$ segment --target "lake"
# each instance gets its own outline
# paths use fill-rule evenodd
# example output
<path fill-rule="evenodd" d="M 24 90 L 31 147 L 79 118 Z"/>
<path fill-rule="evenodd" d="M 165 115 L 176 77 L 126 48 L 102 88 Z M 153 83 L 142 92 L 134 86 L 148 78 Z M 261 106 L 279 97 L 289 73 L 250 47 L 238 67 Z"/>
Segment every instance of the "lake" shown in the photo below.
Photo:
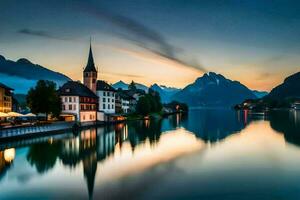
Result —
<path fill-rule="evenodd" d="M 266 116 L 260 115 L 250 115 L 244 112 L 222 109 L 200 109 L 191 111 L 186 115 L 179 114 L 160 120 L 150 120 L 130 122 L 112 126 L 91 128 L 75 133 L 67 132 L 63 134 L 33 139 L 0 144 L 0 199 L 100 199 L 215 199 L 300 199 L 300 111 L 275 111 Z"/>

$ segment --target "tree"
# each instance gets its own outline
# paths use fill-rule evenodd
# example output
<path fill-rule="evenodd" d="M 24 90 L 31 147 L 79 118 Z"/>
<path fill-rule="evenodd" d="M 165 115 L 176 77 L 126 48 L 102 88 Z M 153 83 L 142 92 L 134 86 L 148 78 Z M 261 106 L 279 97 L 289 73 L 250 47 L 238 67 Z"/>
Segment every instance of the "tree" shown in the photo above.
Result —
<path fill-rule="evenodd" d="M 137 108 L 136 110 L 138 114 L 144 115 L 148 115 L 149 113 L 153 113 L 160 112 L 162 109 L 162 103 L 161 105 L 160 97 L 158 93 L 153 91 L 150 91 L 149 93 L 141 97 L 140 98 L 137 104 Z"/>
<path fill-rule="evenodd" d="M 128 89 L 131 90 L 136 90 L 137 89 L 136 86 L 135 82 L 133 81 L 129 84 Z"/>
<path fill-rule="evenodd" d="M 137 105 L 136 110 L 138 114 L 144 115 L 148 115 L 151 111 L 151 105 L 149 100 L 150 99 L 145 96 L 141 97 L 140 97 L 137 103 Z"/>
<path fill-rule="evenodd" d="M 160 112 L 162 110 L 162 106 L 160 97 L 159 93 L 155 91 L 150 88 L 147 95 L 146 95 L 150 102 L 151 106 L 151 112 Z"/>
<path fill-rule="evenodd" d="M 59 96 L 56 91 L 56 84 L 52 81 L 43 80 L 39 80 L 36 85 L 35 88 L 31 88 L 28 93 L 26 99 L 29 107 L 33 113 L 45 113 L 47 118 L 48 114 L 52 114 L 53 116 L 58 117 L 61 111 L 61 102 Z"/>

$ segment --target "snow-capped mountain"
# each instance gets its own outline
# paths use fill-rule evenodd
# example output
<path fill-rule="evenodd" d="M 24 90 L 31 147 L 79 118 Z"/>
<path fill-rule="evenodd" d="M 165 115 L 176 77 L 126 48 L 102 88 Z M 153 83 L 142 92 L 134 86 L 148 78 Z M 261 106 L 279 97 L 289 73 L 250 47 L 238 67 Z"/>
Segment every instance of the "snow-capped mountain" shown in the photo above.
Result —
<path fill-rule="evenodd" d="M 220 74 L 217 74 L 213 72 L 209 72 L 200 77 L 193 83 L 187 86 L 172 97 L 172 99 L 180 101 L 188 104 L 191 106 L 202 106 L 206 107 L 209 106 L 216 107 L 214 106 L 228 107 L 232 106 L 238 103 L 240 103 L 246 99 L 253 99 L 257 98 L 250 89 L 243 85 L 239 82 L 230 80 L 226 78 Z"/>
<path fill-rule="evenodd" d="M 155 91 L 159 93 L 161 98 L 162 103 L 167 103 L 171 101 L 172 99 L 171 97 L 175 94 L 180 91 L 180 89 L 172 87 L 168 87 L 163 85 L 159 85 L 155 83 L 156 84 L 153 84 L 150 88 Z"/>

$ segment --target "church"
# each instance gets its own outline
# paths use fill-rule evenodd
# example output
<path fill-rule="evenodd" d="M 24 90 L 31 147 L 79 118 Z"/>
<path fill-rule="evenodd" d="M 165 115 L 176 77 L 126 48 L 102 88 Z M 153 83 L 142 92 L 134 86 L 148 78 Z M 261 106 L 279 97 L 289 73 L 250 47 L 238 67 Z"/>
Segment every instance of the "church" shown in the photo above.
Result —
<path fill-rule="evenodd" d="M 75 81 L 70 81 L 64 84 L 58 91 L 61 98 L 62 104 L 62 112 L 61 116 L 65 118 L 65 120 L 70 121 L 86 122 L 107 121 L 109 115 L 115 114 L 115 110 L 116 90 L 109 84 L 102 80 L 98 80 L 98 71 L 95 65 L 93 55 L 92 46 L 90 42 L 90 46 L 87 64 L 83 71 L 83 84 Z"/>

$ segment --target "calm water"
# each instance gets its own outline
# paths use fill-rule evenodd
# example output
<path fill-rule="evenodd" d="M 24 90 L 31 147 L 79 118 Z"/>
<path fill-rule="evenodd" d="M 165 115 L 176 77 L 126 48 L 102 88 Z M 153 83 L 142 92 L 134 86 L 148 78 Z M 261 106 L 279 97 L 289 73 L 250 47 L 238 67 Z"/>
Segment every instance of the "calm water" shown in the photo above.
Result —
<path fill-rule="evenodd" d="M 66 199 L 86 199 L 90 198 L 101 199 L 218 199 L 300 199 L 300 111 L 273 112 L 269 117 L 253 116 L 229 110 L 193 110 L 186 116 L 176 115 L 163 120 L 134 122 L 113 126 L 87 129 L 75 135 L 70 133 L 32 140 L 26 140 L 14 143 L 0 144 L 0 199 Z"/>

